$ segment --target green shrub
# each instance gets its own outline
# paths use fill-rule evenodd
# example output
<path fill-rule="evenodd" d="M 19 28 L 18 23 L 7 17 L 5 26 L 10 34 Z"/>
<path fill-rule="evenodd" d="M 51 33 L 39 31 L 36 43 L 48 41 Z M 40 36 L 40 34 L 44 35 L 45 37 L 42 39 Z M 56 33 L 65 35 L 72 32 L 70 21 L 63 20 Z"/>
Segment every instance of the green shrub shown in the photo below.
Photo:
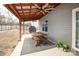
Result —
<path fill-rule="evenodd" d="M 70 48 L 68 44 L 63 44 L 63 51 L 67 52 L 71 49 Z"/>
<path fill-rule="evenodd" d="M 57 47 L 59 48 L 63 48 L 63 42 L 59 41 L 57 43 Z"/>
<path fill-rule="evenodd" d="M 61 41 L 58 41 L 56 46 L 59 48 L 62 48 L 63 50 L 63 51 L 67 52 L 71 49 L 70 48 L 68 44 Z"/>

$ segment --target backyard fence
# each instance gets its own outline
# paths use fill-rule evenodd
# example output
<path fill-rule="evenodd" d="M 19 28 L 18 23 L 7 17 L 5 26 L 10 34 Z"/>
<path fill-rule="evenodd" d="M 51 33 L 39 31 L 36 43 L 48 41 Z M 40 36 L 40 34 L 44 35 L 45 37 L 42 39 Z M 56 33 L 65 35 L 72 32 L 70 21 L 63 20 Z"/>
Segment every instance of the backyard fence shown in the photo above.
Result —
<path fill-rule="evenodd" d="M 0 25 L 0 31 L 8 30 L 19 29 L 19 25 Z"/>

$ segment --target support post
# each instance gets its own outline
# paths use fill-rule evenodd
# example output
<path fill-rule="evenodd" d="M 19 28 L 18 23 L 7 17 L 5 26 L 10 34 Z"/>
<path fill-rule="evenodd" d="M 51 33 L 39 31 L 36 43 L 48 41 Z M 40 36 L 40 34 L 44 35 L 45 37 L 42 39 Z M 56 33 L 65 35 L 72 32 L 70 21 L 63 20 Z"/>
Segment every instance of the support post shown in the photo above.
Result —
<path fill-rule="evenodd" d="M 19 21 L 20 29 L 19 27 L 19 32 L 20 40 L 18 41 L 21 41 L 21 21 Z"/>
<path fill-rule="evenodd" d="M 23 22 L 23 35 L 24 33 L 24 20 Z"/>

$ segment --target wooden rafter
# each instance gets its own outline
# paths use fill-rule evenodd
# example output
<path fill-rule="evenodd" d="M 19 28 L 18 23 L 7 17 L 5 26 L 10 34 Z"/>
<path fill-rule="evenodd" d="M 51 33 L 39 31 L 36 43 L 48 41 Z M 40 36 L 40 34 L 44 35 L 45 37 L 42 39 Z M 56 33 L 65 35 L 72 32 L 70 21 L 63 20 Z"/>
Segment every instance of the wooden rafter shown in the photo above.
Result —
<path fill-rule="evenodd" d="M 24 17 L 26 17 L 24 14 L 23 7 L 22 9 L 22 4 L 20 2 L 22 12 Z"/>
<path fill-rule="evenodd" d="M 13 5 L 3 5 L 9 10 L 11 10 L 9 11 L 13 14 L 17 17 L 18 17 L 19 20 L 20 18 L 20 17 L 18 13 L 16 11 L 12 6 Z M 13 10 L 13 11 L 12 12 L 12 10 Z M 15 15 L 15 13 L 16 13 L 16 14 Z"/>
<path fill-rule="evenodd" d="M 21 18 L 14 6 L 11 4 L 9 5 L 10 7 L 14 12 L 15 14 L 16 12 L 16 16 L 17 14 L 18 18 Z"/>
<path fill-rule="evenodd" d="M 16 8 L 16 4 L 12 4 L 17 13 L 17 15 L 18 13 L 20 17 L 20 21 L 23 21 L 22 16 L 21 16 Z"/>
<path fill-rule="evenodd" d="M 29 17 L 31 17 L 32 10 L 31 12 L 32 8 L 32 6 L 30 4 L 30 8 L 29 12 L 30 10 Z"/>
<path fill-rule="evenodd" d="M 44 13 L 39 13 L 37 16 L 37 14 L 39 10 L 37 10 L 37 7 L 35 7 L 34 3 L 19 3 L 15 4 L 4 4 L 8 6 L 4 6 L 6 7 L 16 16 L 22 21 L 27 21 L 38 20 L 44 16 L 48 14 L 48 12 L 52 11 L 51 10 L 47 12 L 44 11 L 45 15 L 42 14 Z M 54 9 L 55 8 L 60 4 L 58 3 L 48 3 L 48 5 L 46 6 L 51 6 L 52 8 L 52 5 Z M 46 4 L 44 3 L 38 3 L 40 4 L 36 3 L 39 7 L 43 7 L 42 6 Z M 16 6 L 20 6 L 22 8 L 20 9 L 16 8 Z M 50 8 L 51 7 L 46 7 L 46 8 Z M 25 6 L 25 8 L 22 7 Z M 33 9 L 32 7 L 33 5 Z M 42 10 L 41 8 L 40 10 Z M 21 11 L 23 12 L 20 12 Z M 35 11 L 37 12 L 34 12 Z M 25 14 L 26 14 L 26 15 L 25 16 Z"/>

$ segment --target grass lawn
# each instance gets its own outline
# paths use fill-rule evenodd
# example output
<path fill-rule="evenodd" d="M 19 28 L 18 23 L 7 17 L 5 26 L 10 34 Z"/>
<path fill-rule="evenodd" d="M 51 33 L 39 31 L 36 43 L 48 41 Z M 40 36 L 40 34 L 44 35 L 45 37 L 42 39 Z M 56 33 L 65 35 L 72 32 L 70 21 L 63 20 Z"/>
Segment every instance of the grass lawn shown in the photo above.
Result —
<path fill-rule="evenodd" d="M 10 55 L 16 46 L 19 41 L 18 42 L 19 38 L 19 30 L 8 30 L 4 31 L 0 31 L 0 56 L 6 56 L 4 55 L 9 56 Z"/>

